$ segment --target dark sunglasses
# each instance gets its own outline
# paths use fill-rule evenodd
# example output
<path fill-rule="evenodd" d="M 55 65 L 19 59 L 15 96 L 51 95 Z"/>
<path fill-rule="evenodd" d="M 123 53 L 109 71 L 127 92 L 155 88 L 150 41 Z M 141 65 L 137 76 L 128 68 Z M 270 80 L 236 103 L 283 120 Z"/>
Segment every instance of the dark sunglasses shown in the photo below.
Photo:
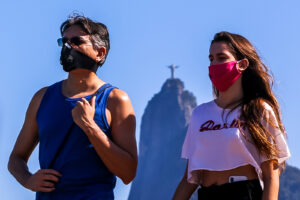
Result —
<path fill-rule="evenodd" d="M 62 46 L 61 47 L 66 43 L 73 44 L 77 46 L 81 45 L 82 44 L 87 43 L 85 42 L 87 41 L 82 38 L 78 36 L 74 36 L 76 37 L 73 37 L 69 39 L 64 37 L 57 39 L 58 46 Z"/>

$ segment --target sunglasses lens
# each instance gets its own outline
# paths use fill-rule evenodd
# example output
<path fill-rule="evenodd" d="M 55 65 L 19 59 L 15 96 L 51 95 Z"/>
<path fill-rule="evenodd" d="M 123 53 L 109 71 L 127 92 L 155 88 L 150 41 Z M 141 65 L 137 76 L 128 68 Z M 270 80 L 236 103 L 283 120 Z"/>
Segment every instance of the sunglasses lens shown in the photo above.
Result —
<path fill-rule="evenodd" d="M 61 47 L 67 43 L 71 44 L 70 45 L 72 44 L 78 46 L 82 44 L 85 44 L 86 42 L 85 40 L 80 37 L 74 37 L 70 39 L 68 39 L 64 37 L 62 38 L 57 39 L 58 46 L 62 46 Z"/>
<path fill-rule="evenodd" d="M 58 46 L 61 46 L 62 48 L 63 44 L 63 40 L 64 39 L 61 38 L 57 39 Z"/>
<path fill-rule="evenodd" d="M 70 42 L 75 45 L 78 46 L 84 43 L 84 41 L 79 37 L 75 37 L 71 38 Z"/>

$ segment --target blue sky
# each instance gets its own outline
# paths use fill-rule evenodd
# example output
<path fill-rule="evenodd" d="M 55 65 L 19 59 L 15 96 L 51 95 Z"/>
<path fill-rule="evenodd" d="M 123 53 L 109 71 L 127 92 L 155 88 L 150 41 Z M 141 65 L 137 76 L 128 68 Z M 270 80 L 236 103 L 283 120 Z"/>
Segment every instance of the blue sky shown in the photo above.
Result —
<path fill-rule="evenodd" d="M 39 89 L 65 78 L 67 74 L 63 71 L 59 63 L 60 48 L 56 45 L 56 39 L 60 37 L 59 26 L 68 16 L 71 12 L 76 10 L 93 19 L 105 23 L 110 30 L 111 48 L 106 63 L 98 72 L 100 78 L 117 86 L 129 94 L 136 112 L 137 120 L 137 139 L 139 139 L 140 122 L 145 107 L 153 95 L 159 91 L 164 81 L 170 77 L 170 71 L 167 66 L 173 64 L 181 66 L 176 71 L 175 76 L 179 78 L 185 83 L 185 87 L 197 97 L 198 104 L 212 99 L 211 83 L 208 77 L 208 51 L 209 45 L 215 33 L 223 30 L 241 34 L 250 40 L 258 50 L 263 60 L 270 68 L 275 78 L 274 90 L 282 109 L 283 121 L 286 127 L 292 156 L 288 163 L 300 168 L 300 150 L 298 129 L 299 125 L 300 102 L 299 65 L 300 28 L 299 24 L 300 14 L 299 10 L 300 2 L 296 0 L 286 1 L 272 0 L 219 1 L 179 0 L 146 0 L 84 1 L 73 0 L 31 1 L 1 0 L 0 12 L 1 24 L 0 38 L 2 39 L 0 51 L 1 59 L 1 74 L 0 85 L 2 94 L 0 102 L 0 177 L 1 199 L 33 199 L 34 194 L 20 186 L 8 172 L 6 168 L 7 160 L 23 122 L 27 107 L 34 93 Z M 126 199 L 130 186 L 124 186 L 119 182 L 116 189 L 116 200 L 122 200 Z M 29 162 L 30 171 L 34 172 L 38 169 L 37 152 L 34 152 Z"/>

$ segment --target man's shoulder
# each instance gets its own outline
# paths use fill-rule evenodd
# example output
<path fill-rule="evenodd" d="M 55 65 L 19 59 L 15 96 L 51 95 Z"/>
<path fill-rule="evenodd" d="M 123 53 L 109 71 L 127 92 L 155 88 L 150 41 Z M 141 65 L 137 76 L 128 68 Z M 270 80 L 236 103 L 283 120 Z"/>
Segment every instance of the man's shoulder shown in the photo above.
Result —
<path fill-rule="evenodd" d="M 41 101 L 41 100 L 46 92 L 48 88 L 48 86 L 47 86 L 45 87 L 44 87 L 38 90 L 34 95 L 32 99 L 32 101 Z"/>
<path fill-rule="evenodd" d="M 114 88 L 110 93 L 108 99 L 108 100 L 116 103 L 120 103 L 124 102 L 123 103 L 129 100 L 129 98 L 128 94 L 124 91 L 118 88 Z"/>
<path fill-rule="evenodd" d="M 53 91 L 57 91 L 59 90 L 60 92 L 61 88 L 61 87 L 63 80 L 61 81 L 59 81 L 52 84 L 48 86 L 46 86 L 42 88 L 35 93 L 34 98 L 36 98 L 40 100 L 42 100 L 42 99 L 48 90 L 49 90 L 50 94 Z"/>
<path fill-rule="evenodd" d="M 129 97 L 127 93 L 121 89 L 115 88 L 110 92 L 107 102 L 107 107 L 112 113 L 112 114 L 116 113 L 115 114 L 125 113 L 132 108 L 131 102 Z"/>
<path fill-rule="evenodd" d="M 46 92 L 48 87 L 44 87 L 40 89 L 33 95 L 33 96 L 28 107 L 27 113 L 31 113 L 35 116 L 38 110 L 44 95 Z"/>

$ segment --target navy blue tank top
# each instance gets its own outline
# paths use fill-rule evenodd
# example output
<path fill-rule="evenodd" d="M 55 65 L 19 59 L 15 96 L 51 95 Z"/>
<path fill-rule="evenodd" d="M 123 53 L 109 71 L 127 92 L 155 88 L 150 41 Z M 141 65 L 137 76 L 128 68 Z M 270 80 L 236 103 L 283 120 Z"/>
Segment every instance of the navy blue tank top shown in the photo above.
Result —
<path fill-rule="evenodd" d="M 109 171 L 100 158 L 93 147 L 88 138 L 81 128 L 74 123 L 71 112 L 79 98 L 67 98 L 62 93 L 62 81 L 49 86 L 41 102 L 37 115 L 37 120 L 39 131 L 39 160 L 41 169 L 52 169 L 56 170 L 62 174 L 58 183 L 54 184 L 56 189 L 52 192 L 48 193 L 37 192 L 36 197 L 37 200 L 49 200 L 47 199 L 64 200 L 68 199 L 77 200 L 81 199 L 90 200 L 110 200 L 114 199 L 113 191 L 116 181 L 116 177 Z M 105 110 L 108 97 L 110 92 L 115 88 L 108 84 L 104 84 L 98 91 L 96 99 L 94 120 L 106 135 L 111 139 L 111 133 L 109 125 L 106 119 L 106 115 Z M 85 96 L 88 101 L 94 95 Z"/>

